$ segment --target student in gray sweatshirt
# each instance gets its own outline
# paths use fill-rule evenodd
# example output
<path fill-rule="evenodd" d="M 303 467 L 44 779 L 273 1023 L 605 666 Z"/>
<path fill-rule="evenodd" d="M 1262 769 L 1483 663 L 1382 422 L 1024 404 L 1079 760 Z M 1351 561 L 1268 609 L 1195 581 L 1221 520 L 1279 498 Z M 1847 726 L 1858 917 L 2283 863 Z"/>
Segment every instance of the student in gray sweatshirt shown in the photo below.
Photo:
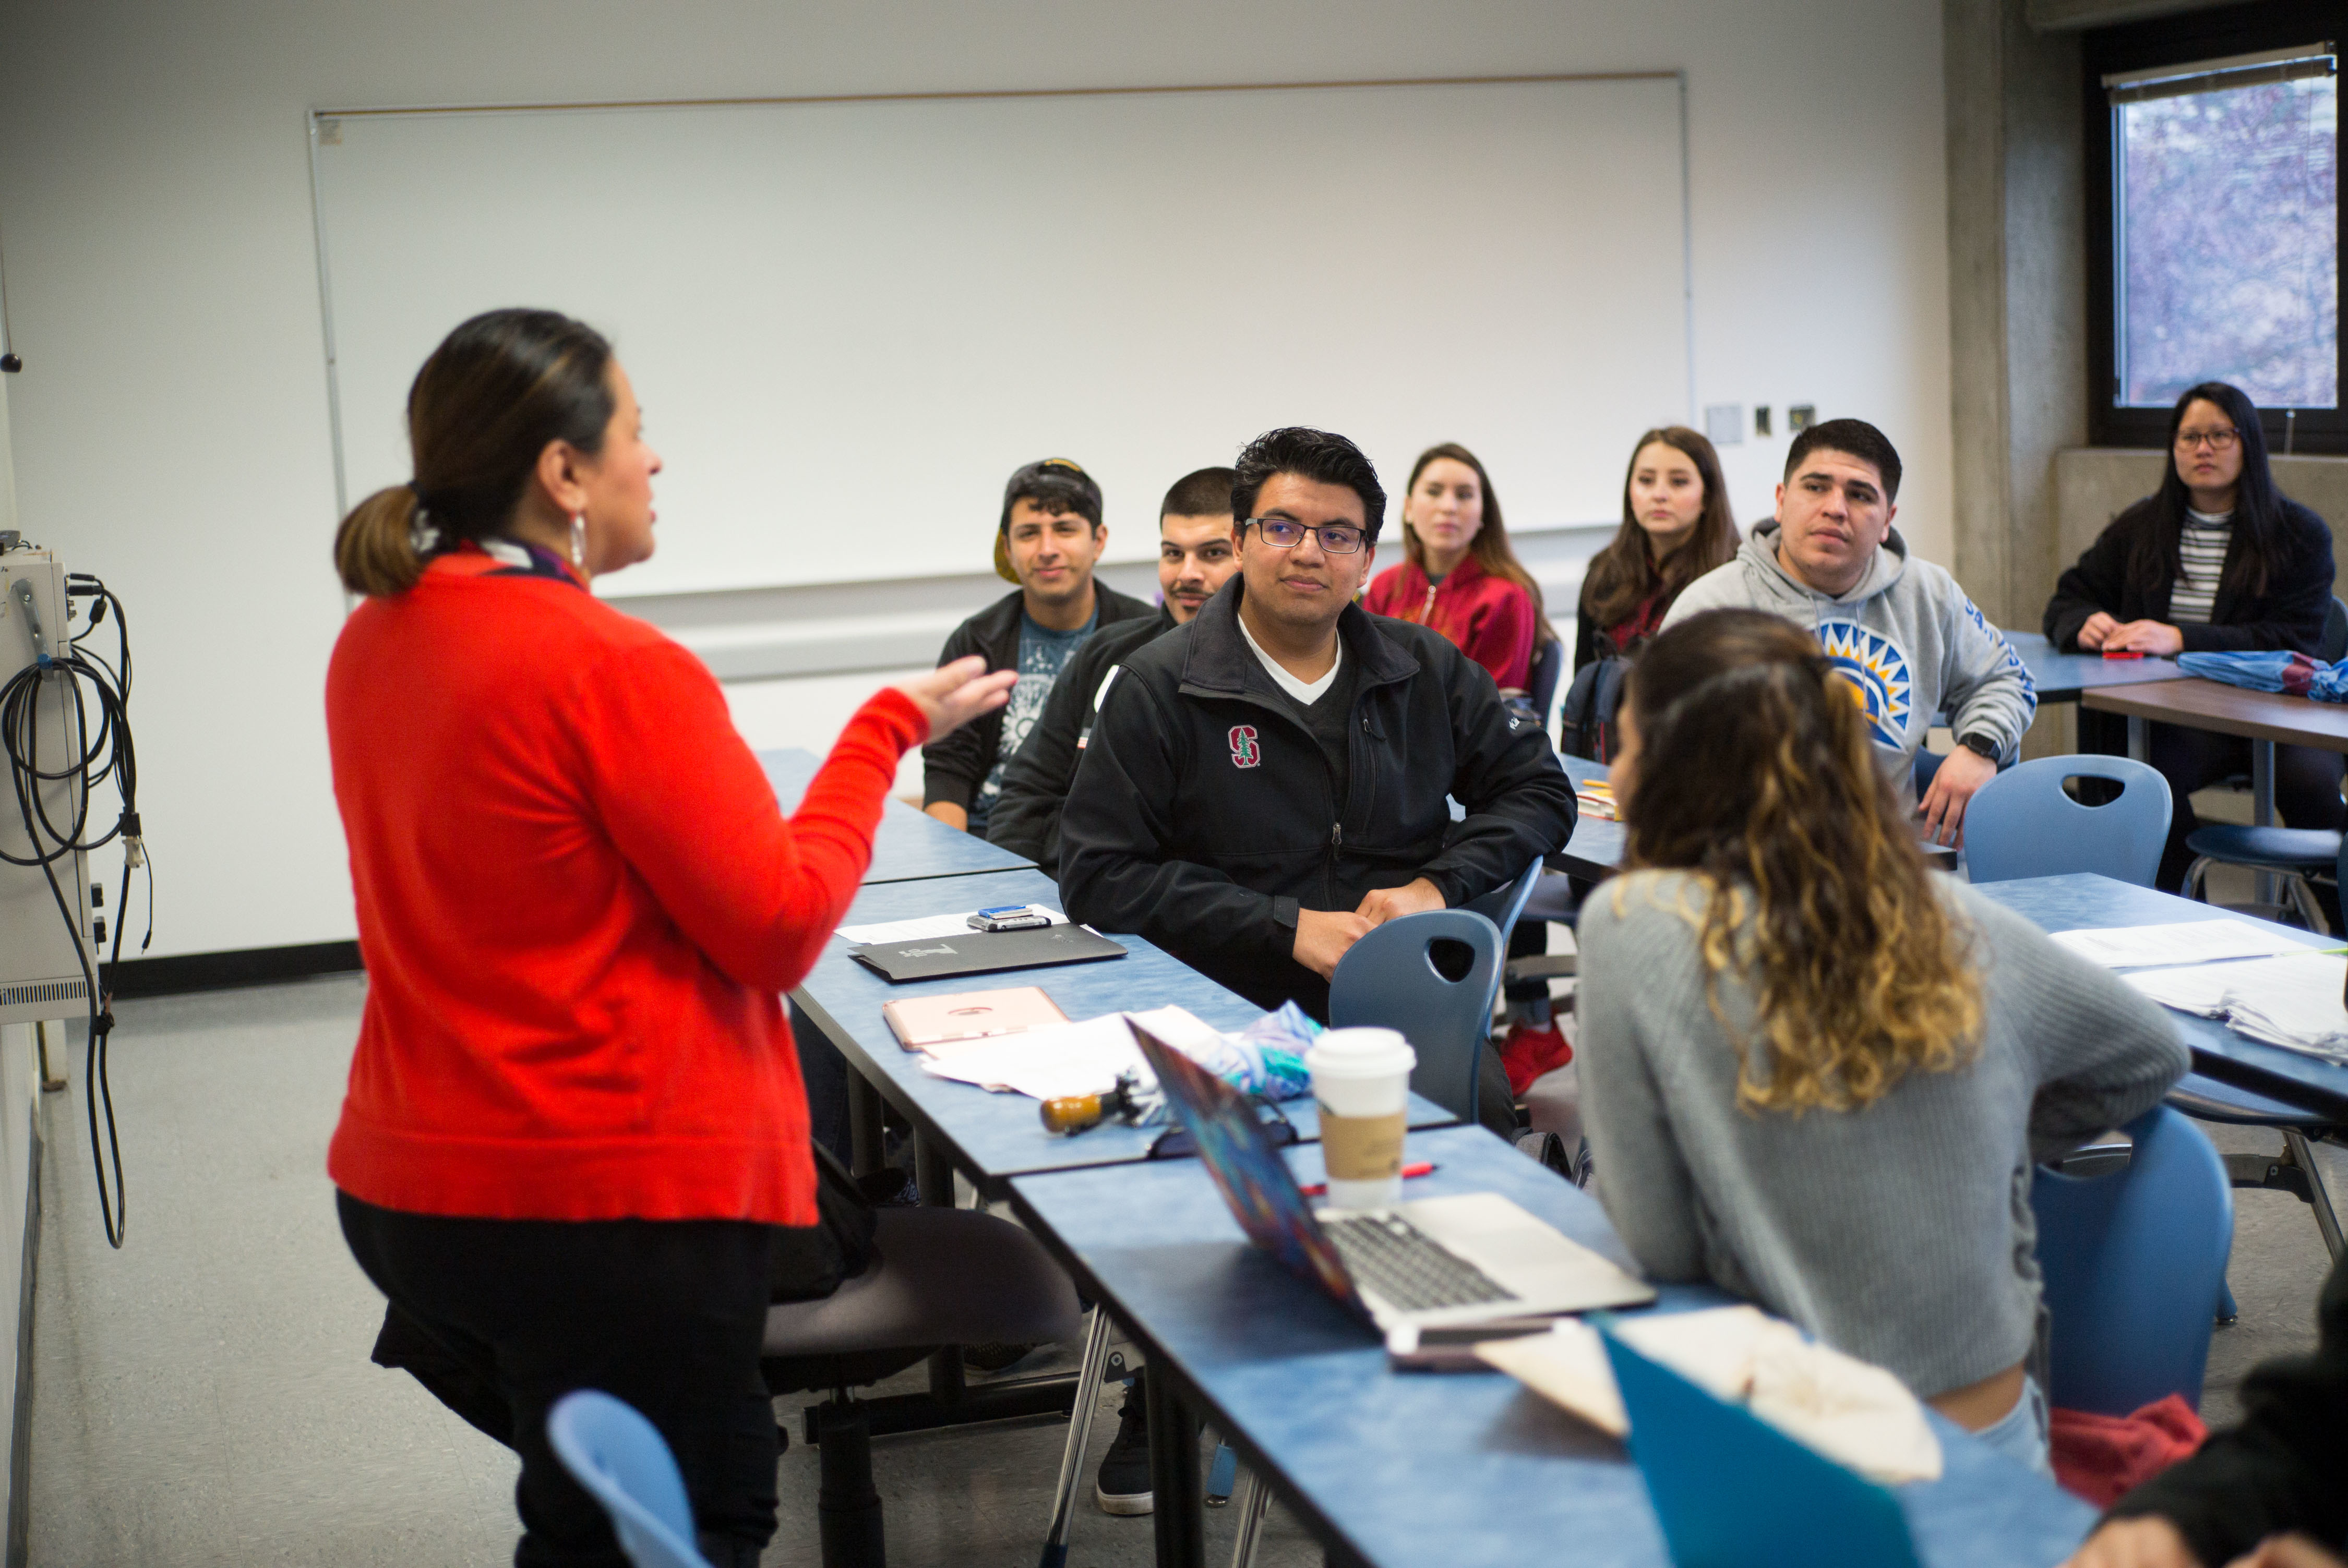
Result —
<path fill-rule="evenodd" d="M 2037 694 L 2025 665 L 1944 569 L 1911 557 L 1892 523 L 1902 467 L 1896 451 L 1880 432 L 1862 420 L 1838 419 L 1810 426 L 1791 442 L 1774 518 L 1755 528 L 1735 559 L 1689 584 L 1663 620 L 1665 629 L 1709 610 L 1734 607 L 1770 610 L 1813 632 L 1825 654 L 1863 698 L 1872 740 L 1902 804 L 1917 810 L 1913 764 L 1937 712 L 1947 710 L 1958 744 L 1938 766 L 1920 806 L 1936 842 L 1960 844 L 1963 812 L 1972 795 L 2017 748 L 2034 714 Z"/>
<path fill-rule="evenodd" d="M 2043 1308 L 2029 1194 L 2032 1167 L 2154 1107 L 2188 1065 L 2177 1030 L 2156 1005 L 1956 880 L 1930 871 L 1871 755 L 1868 721 L 1810 636 L 1764 612 L 1721 610 L 1669 628 L 1648 646 L 1630 674 L 1612 786 L 1629 834 L 1624 872 L 1585 899 L 1580 924 L 1581 1092 L 1601 1198 L 1628 1246 L 1653 1278 L 1711 1281 L 1892 1372 L 1942 1413 L 2026 1462 L 2045 1468 L 2044 1402 L 2032 1374 Z"/>

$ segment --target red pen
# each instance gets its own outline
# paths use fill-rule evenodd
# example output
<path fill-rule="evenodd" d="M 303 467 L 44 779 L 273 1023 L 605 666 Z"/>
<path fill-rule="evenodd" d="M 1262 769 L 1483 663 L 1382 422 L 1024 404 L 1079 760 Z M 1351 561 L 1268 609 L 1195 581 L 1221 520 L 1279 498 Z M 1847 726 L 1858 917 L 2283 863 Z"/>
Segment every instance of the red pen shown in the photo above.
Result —
<path fill-rule="evenodd" d="M 1417 1162 L 1404 1165 L 1400 1173 L 1401 1178 L 1407 1179 L 1421 1177 L 1433 1173 L 1437 1167 L 1431 1162 Z M 1325 1195 L 1327 1191 L 1326 1183 L 1321 1183 L 1303 1186 L 1300 1191 L 1308 1197 Z"/>
<path fill-rule="evenodd" d="M 2141 651 L 2132 651 L 2106 650 L 2102 652 L 2102 658 L 2108 661 L 2140 660 L 2146 656 Z"/>

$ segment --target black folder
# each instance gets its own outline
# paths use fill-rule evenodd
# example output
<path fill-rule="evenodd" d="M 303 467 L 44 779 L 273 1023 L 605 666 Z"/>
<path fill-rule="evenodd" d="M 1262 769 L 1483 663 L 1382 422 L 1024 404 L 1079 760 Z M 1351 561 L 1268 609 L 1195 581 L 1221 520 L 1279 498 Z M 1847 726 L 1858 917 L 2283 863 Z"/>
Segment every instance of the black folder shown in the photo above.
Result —
<path fill-rule="evenodd" d="M 1057 922 L 1048 927 L 1003 932 L 976 931 L 912 941 L 850 947 L 849 956 L 895 983 L 1117 958 L 1126 956 L 1127 949 L 1084 926 Z"/>

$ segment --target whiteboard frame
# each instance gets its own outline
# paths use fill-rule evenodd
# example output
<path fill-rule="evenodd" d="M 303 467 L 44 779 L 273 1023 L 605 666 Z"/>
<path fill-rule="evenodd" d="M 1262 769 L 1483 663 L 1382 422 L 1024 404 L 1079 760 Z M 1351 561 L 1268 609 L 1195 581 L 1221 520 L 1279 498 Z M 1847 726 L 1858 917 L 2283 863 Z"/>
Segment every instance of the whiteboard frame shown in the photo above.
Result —
<path fill-rule="evenodd" d="M 1687 73 L 1683 69 L 1238 83 L 566 101 L 473 105 L 396 106 L 313 108 L 305 117 L 306 141 L 319 279 L 322 337 L 333 461 L 336 522 L 349 514 L 343 424 L 331 295 L 331 270 L 319 159 L 320 138 L 333 136 L 333 122 L 347 119 L 459 118 L 600 110 L 762 107 L 1014 99 L 1083 98 L 1412 87 L 1511 86 L 1613 81 L 1673 81 L 1678 90 L 1682 196 L 1684 338 L 1686 346 L 1685 391 L 1688 423 L 1696 419 L 1696 399 L 1692 185 Z"/>

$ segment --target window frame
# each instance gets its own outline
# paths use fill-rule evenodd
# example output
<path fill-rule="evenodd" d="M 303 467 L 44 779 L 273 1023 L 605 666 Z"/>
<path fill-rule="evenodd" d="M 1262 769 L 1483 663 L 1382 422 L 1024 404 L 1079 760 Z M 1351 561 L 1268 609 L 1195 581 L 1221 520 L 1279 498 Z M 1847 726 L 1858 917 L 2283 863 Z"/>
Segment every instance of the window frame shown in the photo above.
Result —
<path fill-rule="evenodd" d="M 2118 389 L 2114 166 L 2115 114 L 2102 79 L 2104 76 L 2332 41 L 2348 49 L 2348 26 L 2339 5 L 2310 0 L 2261 0 L 2086 32 L 2082 40 L 2087 313 L 2085 373 L 2089 442 L 2096 446 L 2165 448 L 2169 408 L 2121 407 L 2114 401 Z M 2294 454 L 2348 454 L 2348 333 L 2342 333 L 2339 379 L 2341 407 L 2298 410 L 2291 434 Z M 2271 453 L 2281 456 L 2286 426 L 2285 409 L 2261 407 L 2260 419 Z M 2348 267 L 2339 272 L 2342 292 L 2348 296 Z M 2335 209 L 2339 201 L 2339 169 L 2335 158 Z"/>

